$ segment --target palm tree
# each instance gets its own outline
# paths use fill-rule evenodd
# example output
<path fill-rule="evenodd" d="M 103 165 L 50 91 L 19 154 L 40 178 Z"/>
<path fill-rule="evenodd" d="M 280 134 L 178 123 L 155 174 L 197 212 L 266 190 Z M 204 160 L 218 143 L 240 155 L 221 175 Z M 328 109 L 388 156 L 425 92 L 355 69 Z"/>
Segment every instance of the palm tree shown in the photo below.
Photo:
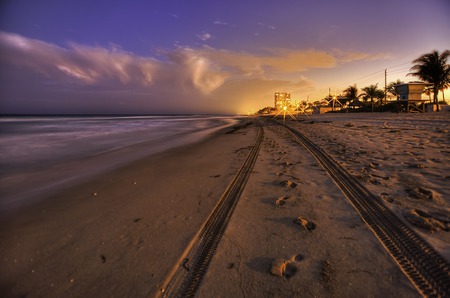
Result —
<path fill-rule="evenodd" d="M 445 105 L 446 102 L 445 99 L 445 91 L 444 93 L 445 89 L 446 89 L 450 87 L 450 74 L 447 78 L 446 82 L 443 83 L 441 91 L 442 91 L 442 99 Z"/>
<path fill-rule="evenodd" d="M 418 77 L 422 80 L 431 84 L 433 84 L 433 102 L 437 105 L 437 109 L 439 112 L 438 97 L 438 92 L 444 88 L 449 79 L 450 75 L 450 66 L 447 62 L 447 59 L 450 55 L 450 50 L 445 50 L 441 53 L 435 50 L 430 53 L 423 55 L 413 61 L 416 64 L 411 67 L 412 72 L 407 75 L 413 75 Z"/>
<path fill-rule="evenodd" d="M 365 98 L 370 98 L 371 102 L 371 110 L 373 113 L 374 107 L 374 98 L 381 99 L 384 97 L 384 93 L 382 90 L 378 89 L 378 84 L 374 84 L 376 85 L 371 85 L 362 89 L 363 93 L 359 95 Z"/>
<path fill-rule="evenodd" d="M 397 81 L 389 83 L 389 85 L 387 87 L 387 92 L 389 93 L 398 99 L 399 94 L 397 92 L 395 88 L 396 85 L 404 84 L 404 82 L 399 79 L 397 79 Z"/>
<path fill-rule="evenodd" d="M 427 85 L 424 89 L 423 93 L 427 95 L 428 95 L 428 97 L 431 103 L 431 99 L 432 87 L 428 86 Z"/>
<path fill-rule="evenodd" d="M 344 91 L 343 89 L 344 96 L 348 98 L 350 102 L 351 102 L 357 99 L 358 97 L 358 89 L 355 85 L 347 87 Z"/>

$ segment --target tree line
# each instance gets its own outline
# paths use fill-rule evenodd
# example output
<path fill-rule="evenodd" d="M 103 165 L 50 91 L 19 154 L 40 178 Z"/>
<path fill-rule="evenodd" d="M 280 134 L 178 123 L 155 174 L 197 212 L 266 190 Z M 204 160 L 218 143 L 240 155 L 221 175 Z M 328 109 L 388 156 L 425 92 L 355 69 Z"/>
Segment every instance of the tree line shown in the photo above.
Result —
<path fill-rule="evenodd" d="M 447 62 L 448 57 L 450 57 L 450 50 L 445 50 L 441 53 L 435 50 L 430 53 L 424 54 L 411 62 L 415 64 L 411 68 L 408 74 L 417 77 L 424 82 L 429 84 L 429 86 L 425 88 L 424 93 L 431 97 L 433 93 L 433 103 L 437 105 L 439 111 L 438 98 L 439 91 L 441 91 L 443 96 L 443 101 L 445 104 L 444 90 L 450 87 L 450 66 Z M 351 102 L 357 101 L 361 98 L 366 103 L 370 100 L 373 112 L 374 102 L 381 103 L 388 94 L 398 98 L 398 95 L 395 86 L 404 83 L 400 80 L 398 80 L 389 84 L 384 91 L 378 88 L 378 84 L 373 84 L 369 86 L 362 88 L 362 93 L 358 94 L 358 89 L 356 85 L 352 85 L 343 90 L 343 95 Z"/>

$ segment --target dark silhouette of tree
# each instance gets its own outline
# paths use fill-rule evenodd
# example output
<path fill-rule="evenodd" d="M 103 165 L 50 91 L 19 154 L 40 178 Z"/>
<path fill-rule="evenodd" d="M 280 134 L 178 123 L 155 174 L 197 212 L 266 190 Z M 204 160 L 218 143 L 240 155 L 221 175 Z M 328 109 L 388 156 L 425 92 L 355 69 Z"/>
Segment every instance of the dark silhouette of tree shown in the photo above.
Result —
<path fill-rule="evenodd" d="M 392 95 L 398 99 L 399 94 L 397 92 L 395 88 L 395 85 L 399 85 L 405 83 L 399 79 L 397 79 L 397 81 L 389 83 L 389 85 L 387 87 L 387 92 Z"/>
<path fill-rule="evenodd" d="M 375 98 L 378 99 L 381 104 L 383 104 L 383 100 L 385 97 L 385 93 L 384 91 L 379 89 L 378 91 L 377 89 L 376 96 Z"/>
<path fill-rule="evenodd" d="M 427 95 L 431 103 L 431 94 L 433 90 L 434 89 L 430 86 L 426 86 L 424 89 L 423 93 Z"/>
<path fill-rule="evenodd" d="M 358 98 L 358 89 L 355 85 L 347 87 L 343 92 L 344 96 L 348 98 L 350 102 L 354 101 L 355 100 Z"/>
<path fill-rule="evenodd" d="M 444 93 L 445 89 L 446 89 L 450 87 L 450 74 L 448 77 L 447 75 L 447 79 L 446 82 L 443 83 L 441 91 L 442 91 L 442 99 L 444 103 L 446 103 L 445 98 L 445 91 Z"/>
<path fill-rule="evenodd" d="M 384 93 L 382 90 L 378 89 L 378 84 L 374 84 L 376 85 L 371 85 L 367 87 L 362 88 L 363 93 L 359 95 L 362 96 L 364 99 L 369 98 L 370 98 L 371 102 L 371 110 L 373 113 L 374 107 L 374 98 L 379 99 L 385 98 L 384 97 Z"/>
<path fill-rule="evenodd" d="M 450 55 L 450 50 L 445 50 L 441 53 L 435 50 L 430 53 L 423 55 L 413 61 L 414 65 L 410 68 L 411 72 L 407 75 L 411 75 L 419 77 L 420 79 L 433 85 L 433 102 L 437 105 L 437 109 L 439 112 L 438 97 L 438 92 L 445 88 L 446 84 L 448 84 L 450 75 L 450 66 L 447 62 L 447 59 Z"/>

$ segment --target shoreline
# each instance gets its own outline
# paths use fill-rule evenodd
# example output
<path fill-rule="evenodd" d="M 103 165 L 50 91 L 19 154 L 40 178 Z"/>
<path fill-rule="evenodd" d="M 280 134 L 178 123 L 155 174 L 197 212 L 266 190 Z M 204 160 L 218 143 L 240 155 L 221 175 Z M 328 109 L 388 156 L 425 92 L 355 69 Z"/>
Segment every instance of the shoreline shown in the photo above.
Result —
<path fill-rule="evenodd" d="M 230 133 L 231 129 L 222 129 L 202 141 L 176 148 L 147 157 L 96 177 L 88 182 L 67 188 L 30 206 L 10 212 L 6 218 L 2 218 L 0 251 L 2 255 L 1 263 L 0 290 L 4 297 L 12 297 L 24 295 L 55 297 L 62 296 L 79 297 L 87 293 L 103 296 L 145 296 L 154 291 L 164 278 L 179 256 L 179 252 L 190 240 L 223 193 L 241 164 L 253 142 L 252 127 L 246 127 Z"/>
<path fill-rule="evenodd" d="M 116 169 L 144 158 L 178 147 L 199 142 L 211 136 L 219 131 L 230 127 L 237 124 L 240 120 L 238 119 L 227 118 L 222 120 L 224 124 L 209 128 L 165 137 L 113 149 L 93 155 L 80 158 L 65 163 L 59 162 L 48 167 L 43 167 L 36 169 L 32 169 L 20 174 L 16 173 L 8 177 L 2 177 L 0 183 L 0 187 L 2 194 L 0 205 L 0 215 L 7 212 L 11 209 L 19 208 L 23 205 L 28 205 L 45 197 L 69 187 L 89 181 L 97 176 Z"/>

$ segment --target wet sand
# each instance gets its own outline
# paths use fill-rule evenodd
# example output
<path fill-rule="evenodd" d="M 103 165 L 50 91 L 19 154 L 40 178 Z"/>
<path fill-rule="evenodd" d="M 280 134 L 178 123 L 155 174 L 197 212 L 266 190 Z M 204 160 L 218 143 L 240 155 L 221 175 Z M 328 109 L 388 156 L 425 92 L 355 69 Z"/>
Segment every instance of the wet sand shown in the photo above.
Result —
<path fill-rule="evenodd" d="M 69 188 L 37 204 L 2 217 L 0 252 L 0 297 L 146 297 L 157 289 L 177 260 L 180 253 L 191 239 L 216 203 L 243 162 L 254 139 L 254 131 L 250 128 L 229 133 L 232 129 L 226 129 L 202 142 L 172 150 L 146 158 L 122 168 L 100 176 L 87 183 Z"/>
<path fill-rule="evenodd" d="M 256 137 L 257 128 L 251 125 L 221 131 L 204 141 L 148 157 L 74 187 L 65 190 L 36 204 L 2 218 L 1 229 L 0 296 L 5 297 L 125 297 L 147 297 L 155 294 L 184 249 L 218 200 L 243 162 Z M 419 297 L 418 293 L 372 233 L 365 225 L 341 192 L 308 152 L 293 142 L 281 127 L 267 126 L 265 130 L 265 138 L 255 167 L 197 295 L 199 297 L 373 296 Z M 382 195 L 387 204 L 401 215 L 413 208 L 434 214 L 448 214 L 449 189 L 444 183 L 448 178 L 450 143 L 448 135 L 449 115 L 442 113 L 438 116 L 392 114 L 336 115 L 305 117 L 294 124 L 314 141 L 318 143 L 355 176 L 361 174 L 363 183 L 376 195 Z M 400 173 L 413 175 L 429 183 L 420 186 L 432 192 L 432 200 L 422 201 L 411 197 L 404 187 Z M 448 232 L 443 229 L 431 230 L 415 227 L 445 255 L 448 250 Z M 422 136 L 430 142 L 416 140 L 413 145 L 407 142 L 414 137 L 397 132 L 394 140 L 382 127 Z M 276 262 L 286 268 L 287 275 L 277 276 Z M 398 149 L 406 146 L 411 154 L 394 155 Z M 414 158 L 425 167 L 410 168 Z M 354 153 L 366 150 L 364 161 Z M 430 117 L 431 129 L 420 116 Z M 373 183 L 363 173 L 381 183 Z M 396 160 L 383 160 L 383 156 L 389 156 Z M 385 144 L 381 155 L 379 144 Z M 399 172 L 395 165 L 403 165 Z M 343 145 L 346 152 L 338 151 Z"/>

